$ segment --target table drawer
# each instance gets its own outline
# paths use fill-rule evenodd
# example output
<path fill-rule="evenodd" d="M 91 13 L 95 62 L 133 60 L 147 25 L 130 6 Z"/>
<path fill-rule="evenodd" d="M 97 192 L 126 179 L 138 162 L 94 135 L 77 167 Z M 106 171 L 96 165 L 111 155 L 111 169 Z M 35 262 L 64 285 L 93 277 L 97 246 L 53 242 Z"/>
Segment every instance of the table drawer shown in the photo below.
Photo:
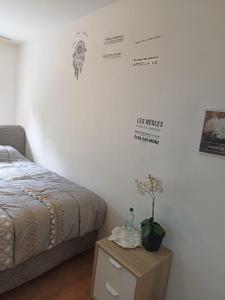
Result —
<path fill-rule="evenodd" d="M 94 298 L 98 300 L 130 300 L 134 299 L 134 296 L 136 284 L 136 277 L 109 255 L 100 248 L 99 247 L 97 262 L 95 278 L 94 293 Z"/>

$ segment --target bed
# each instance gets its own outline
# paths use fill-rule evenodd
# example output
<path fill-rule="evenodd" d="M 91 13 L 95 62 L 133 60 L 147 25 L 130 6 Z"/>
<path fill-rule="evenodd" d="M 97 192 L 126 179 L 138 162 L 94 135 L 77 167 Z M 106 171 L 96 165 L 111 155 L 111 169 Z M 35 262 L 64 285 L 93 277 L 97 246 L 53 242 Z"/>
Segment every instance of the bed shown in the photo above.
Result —
<path fill-rule="evenodd" d="M 25 133 L 22 127 L 18 126 L 0 126 L 0 294 L 37 277 L 52 268 L 73 256 L 93 247 L 97 236 L 97 232 L 103 224 L 106 210 L 106 206 L 104 201 L 94 193 L 30 161 L 24 157 L 25 151 Z"/>

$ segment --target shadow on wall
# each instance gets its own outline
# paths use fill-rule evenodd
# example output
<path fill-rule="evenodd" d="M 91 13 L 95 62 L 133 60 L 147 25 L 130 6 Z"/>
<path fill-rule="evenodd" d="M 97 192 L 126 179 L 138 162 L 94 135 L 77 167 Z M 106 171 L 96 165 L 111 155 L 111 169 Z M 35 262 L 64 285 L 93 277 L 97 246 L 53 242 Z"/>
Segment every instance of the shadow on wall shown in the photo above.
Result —
<path fill-rule="evenodd" d="M 27 158 L 33 162 L 33 156 L 30 145 L 29 141 L 26 136 L 26 143 L 25 154 L 26 158 Z"/>
<path fill-rule="evenodd" d="M 108 224 L 117 224 L 118 226 L 122 226 L 124 222 L 124 219 L 119 215 L 118 211 L 117 211 L 110 205 L 110 201 L 109 199 L 105 199 L 105 200 L 107 204 L 107 208 L 104 225 L 103 226 L 100 230 L 98 236 L 99 239 L 103 238 L 107 236 L 111 233 L 111 232 L 113 228 Z"/>

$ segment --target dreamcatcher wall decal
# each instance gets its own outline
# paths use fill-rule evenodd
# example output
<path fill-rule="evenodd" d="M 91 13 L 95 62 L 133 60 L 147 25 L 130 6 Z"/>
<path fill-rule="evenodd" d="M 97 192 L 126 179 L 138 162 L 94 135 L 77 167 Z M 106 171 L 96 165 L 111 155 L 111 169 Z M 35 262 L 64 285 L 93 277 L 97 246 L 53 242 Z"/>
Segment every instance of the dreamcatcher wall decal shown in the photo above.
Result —
<path fill-rule="evenodd" d="M 82 33 L 78 32 L 77 35 L 77 37 L 74 43 L 73 44 L 74 49 L 73 56 L 73 65 L 76 79 L 78 80 L 79 78 L 80 73 L 82 72 L 83 66 L 85 59 L 85 54 L 87 50 L 85 44 L 85 38 L 88 36 L 87 33 L 83 32 Z"/>

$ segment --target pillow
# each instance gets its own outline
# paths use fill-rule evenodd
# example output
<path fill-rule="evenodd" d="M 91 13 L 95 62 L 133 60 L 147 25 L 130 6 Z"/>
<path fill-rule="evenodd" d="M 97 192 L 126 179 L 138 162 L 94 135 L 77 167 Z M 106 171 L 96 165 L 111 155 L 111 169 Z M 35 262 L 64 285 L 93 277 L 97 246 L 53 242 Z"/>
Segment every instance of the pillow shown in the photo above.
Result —
<path fill-rule="evenodd" d="M 10 146 L 4 146 L 0 145 L 0 162 L 7 162 L 21 160 L 25 160 L 25 157 L 19 153 L 16 149 Z"/>

